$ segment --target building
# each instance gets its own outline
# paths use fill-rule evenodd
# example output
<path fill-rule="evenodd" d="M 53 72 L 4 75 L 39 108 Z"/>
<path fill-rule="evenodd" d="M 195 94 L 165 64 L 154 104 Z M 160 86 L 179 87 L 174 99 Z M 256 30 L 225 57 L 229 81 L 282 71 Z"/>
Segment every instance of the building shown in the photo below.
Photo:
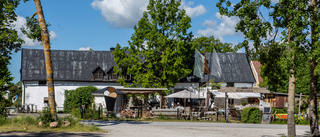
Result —
<path fill-rule="evenodd" d="M 254 87 L 259 87 L 259 84 L 264 81 L 263 80 L 263 79 L 260 74 L 261 70 L 261 66 L 262 66 L 260 62 L 258 61 L 251 61 L 250 64 L 251 70 L 252 68 L 253 73 L 256 83 L 255 82 Z"/>
<path fill-rule="evenodd" d="M 51 50 L 51 54 L 55 91 L 55 97 L 58 110 L 63 109 L 64 97 L 64 90 L 72 90 L 79 87 L 92 85 L 100 89 L 110 86 L 117 88 L 123 88 L 120 84 L 116 82 L 118 76 L 114 74 L 113 69 L 115 63 L 113 60 L 113 56 L 112 51 L 88 51 L 66 50 Z M 21 64 L 21 78 L 23 91 L 22 98 L 22 104 L 27 105 L 31 104 L 36 105 L 38 111 L 47 106 L 46 105 L 48 101 L 48 90 L 46 80 L 46 74 L 44 56 L 43 50 L 39 49 L 22 49 Z M 187 88 L 197 88 L 211 79 L 215 79 L 216 82 L 226 82 L 223 86 L 240 87 L 252 87 L 255 82 L 251 69 L 247 60 L 246 54 L 242 53 L 218 53 L 219 60 L 221 67 L 222 73 L 221 77 L 216 77 L 212 75 L 206 75 L 202 80 L 191 75 L 180 79 L 180 81 L 175 87 L 169 88 L 173 91 L 178 91 Z M 206 53 L 209 66 L 212 58 L 210 53 Z M 130 82 L 132 76 L 126 76 L 128 82 Z"/>

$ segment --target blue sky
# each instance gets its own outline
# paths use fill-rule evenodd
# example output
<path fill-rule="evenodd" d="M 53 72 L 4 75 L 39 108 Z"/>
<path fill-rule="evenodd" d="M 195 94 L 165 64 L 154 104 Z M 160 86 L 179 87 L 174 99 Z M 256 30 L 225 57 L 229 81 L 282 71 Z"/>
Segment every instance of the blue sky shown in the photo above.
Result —
<path fill-rule="evenodd" d="M 112 46 L 114 48 L 118 42 L 121 46 L 127 46 L 127 43 L 133 32 L 133 26 L 136 25 L 142 16 L 143 11 L 145 10 L 149 0 L 42 0 L 42 4 L 46 21 L 52 25 L 49 28 L 51 36 L 51 49 L 56 50 L 85 50 L 90 48 L 94 50 L 109 50 Z M 182 0 L 181 8 L 185 9 L 187 13 L 192 19 L 192 28 L 188 31 L 192 31 L 195 37 L 212 35 L 221 39 L 221 41 L 235 44 L 243 40 L 243 35 L 240 33 L 236 33 L 234 28 L 239 19 L 235 17 L 221 17 L 216 6 L 216 0 Z M 21 48 L 27 48 L 42 49 L 42 46 L 40 42 L 34 42 L 22 34 L 19 29 L 23 24 L 24 26 L 26 16 L 30 16 L 37 11 L 36 10 L 33 0 L 26 3 L 21 2 L 16 12 L 18 15 L 18 19 L 15 23 L 15 27 L 18 31 L 20 37 L 27 42 Z M 13 58 L 9 67 L 13 77 L 15 77 L 14 84 L 20 80 L 21 52 L 13 53 Z"/>

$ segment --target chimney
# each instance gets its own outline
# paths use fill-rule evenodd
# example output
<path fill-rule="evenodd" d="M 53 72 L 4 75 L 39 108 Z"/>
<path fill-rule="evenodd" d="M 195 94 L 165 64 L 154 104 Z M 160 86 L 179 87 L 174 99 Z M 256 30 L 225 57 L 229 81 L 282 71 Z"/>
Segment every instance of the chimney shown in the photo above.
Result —
<path fill-rule="evenodd" d="M 114 51 L 115 49 L 116 48 L 112 47 L 111 46 L 110 51 Z"/>

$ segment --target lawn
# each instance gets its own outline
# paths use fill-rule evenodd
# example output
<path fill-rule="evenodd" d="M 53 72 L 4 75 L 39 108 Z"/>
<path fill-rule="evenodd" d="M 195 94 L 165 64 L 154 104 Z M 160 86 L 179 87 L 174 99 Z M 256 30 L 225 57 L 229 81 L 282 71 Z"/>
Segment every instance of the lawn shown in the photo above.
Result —
<path fill-rule="evenodd" d="M 83 125 L 76 120 L 75 121 L 71 121 L 71 125 L 66 127 L 62 126 L 60 126 L 57 128 L 52 128 L 38 125 L 38 119 L 33 117 L 25 116 L 27 117 L 17 117 L 8 119 L 0 118 L 0 132 L 96 132 L 103 133 L 107 132 L 101 129 L 96 126 L 92 125 Z"/>

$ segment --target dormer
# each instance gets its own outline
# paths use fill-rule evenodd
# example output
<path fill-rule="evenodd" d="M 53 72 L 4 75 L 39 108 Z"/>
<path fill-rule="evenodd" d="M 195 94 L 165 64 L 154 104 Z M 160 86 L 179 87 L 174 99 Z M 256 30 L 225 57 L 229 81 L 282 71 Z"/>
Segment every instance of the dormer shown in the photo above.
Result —
<path fill-rule="evenodd" d="M 92 73 L 92 77 L 93 75 L 92 79 L 95 80 L 103 80 L 103 79 L 106 74 L 100 67 L 97 67 Z"/>

